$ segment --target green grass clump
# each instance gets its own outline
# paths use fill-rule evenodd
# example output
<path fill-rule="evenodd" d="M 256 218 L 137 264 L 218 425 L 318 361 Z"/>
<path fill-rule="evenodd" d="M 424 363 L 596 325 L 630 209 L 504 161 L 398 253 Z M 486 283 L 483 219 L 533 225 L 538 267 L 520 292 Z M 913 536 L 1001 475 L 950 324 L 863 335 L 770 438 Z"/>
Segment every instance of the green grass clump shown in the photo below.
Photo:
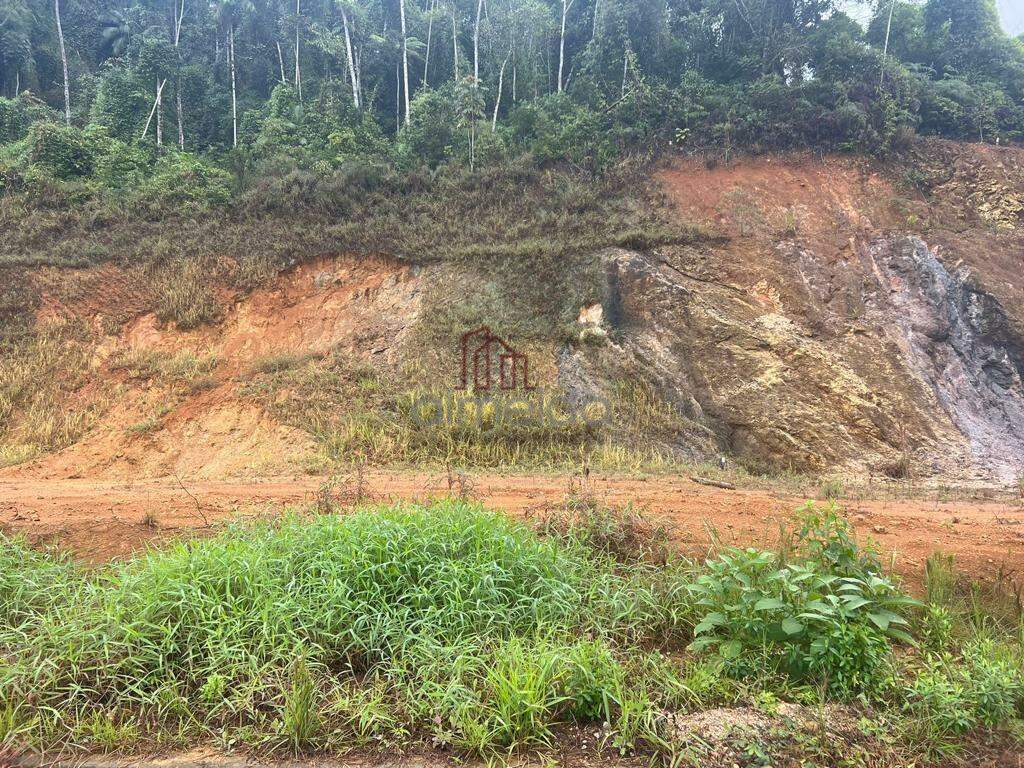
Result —
<path fill-rule="evenodd" d="M 16 541 L 4 540 L 0 640 L 4 703 L 12 707 L 31 702 L 16 726 L 40 744 L 67 743 L 104 749 L 140 739 L 195 738 L 228 728 L 240 742 L 294 749 L 329 746 L 357 734 L 386 732 L 389 739 L 413 733 L 479 752 L 547 742 L 555 725 L 571 717 L 607 719 L 633 699 L 614 644 L 627 636 L 649 642 L 686 620 L 663 602 L 671 593 L 649 573 L 617 574 L 612 562 L 572 539 L 541 538 L 524 525 L 465 503 L 445 502 L 430 507 L 404 506 L 364 510 L 349 516 L 287 517 L 276 523 L 234 526 L 211 539 L 179 543 L 94 573 L 80 573 L 64 561 L 37 554 Z M 378 691 L 381 700 L 352 702 L 355 680 L 362 698 Z"/>
<path fill-rule="evenodd" d="M 322 667 L 363 673 L 423 637 L 450 644 L 466 637 L 504 637 L 566 620 L 580 611 L 590 563 L 550 542 L 538 540 L 526 529 L 474 508 L 453 504 L 432 509 L 386 508 L 349 517 L 289 518 L 276 525 L 233 528 L 210 540 L 180 543 L 119 567 L 89 582 L 89 611 L 68 608 L 40 618 L 59 625 L 78 653 L 55 676 L 33 676 L 35 689 L 75 703 L 101 704 L 132 693 L 150 696 L 172 682 L 185 697 L 195 694 L 219 675 L 232 686 L 254 682 L 270 667 L 289 664 L 299 655 Z M 40 646 L 31 663 L 45 667 L 45 655 L 62 653 L 60 648 Z"/>

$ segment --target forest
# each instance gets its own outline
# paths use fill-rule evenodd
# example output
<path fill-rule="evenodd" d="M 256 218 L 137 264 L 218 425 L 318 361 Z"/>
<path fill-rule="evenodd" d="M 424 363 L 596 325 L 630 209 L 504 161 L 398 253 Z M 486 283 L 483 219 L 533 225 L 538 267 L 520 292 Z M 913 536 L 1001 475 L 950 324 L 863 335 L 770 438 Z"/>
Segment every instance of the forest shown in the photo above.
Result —
<path fill-rule="evenodd" d="M 177 197 L 194 206 L 218 205 L 257 179 L 299 170 L 322 176 L 342 167 L 384 166 L 404 174 L 445 165 L 472 171 L 514 159 L 538 167 L 557 165 L 599 174 L 630 154 L 648 156 L 668 148 L 731 153 L 808 147 L 885 155 L 925 135 L 1004 144 L 1024 140 L 1024 40 L 1003 33 L 993 0 L 878 0 L 866 29 L 833 0 L 144 0 L 0 0 L 0 195 L 18 194 L 56 185 L 87 195 Z"/>

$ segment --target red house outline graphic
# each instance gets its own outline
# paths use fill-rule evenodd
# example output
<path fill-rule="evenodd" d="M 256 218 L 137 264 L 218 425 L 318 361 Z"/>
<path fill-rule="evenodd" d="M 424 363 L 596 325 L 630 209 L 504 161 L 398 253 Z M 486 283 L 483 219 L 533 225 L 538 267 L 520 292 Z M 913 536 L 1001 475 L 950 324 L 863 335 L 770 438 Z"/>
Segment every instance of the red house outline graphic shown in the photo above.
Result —
<path fill-rule="evenodd" d="M 499 387 L 503 390 L 533 390 L 536 386 L 529 383 L 527 355 L 519 352 L 500 337 L 493 334 L 488 326 L 482 326 L 461 335 L 461 365 L 459 385 L 458 389 L 463 390 L 488 391 L 492 388 L 494 381 L 493 361 L 497 360 Z"/>

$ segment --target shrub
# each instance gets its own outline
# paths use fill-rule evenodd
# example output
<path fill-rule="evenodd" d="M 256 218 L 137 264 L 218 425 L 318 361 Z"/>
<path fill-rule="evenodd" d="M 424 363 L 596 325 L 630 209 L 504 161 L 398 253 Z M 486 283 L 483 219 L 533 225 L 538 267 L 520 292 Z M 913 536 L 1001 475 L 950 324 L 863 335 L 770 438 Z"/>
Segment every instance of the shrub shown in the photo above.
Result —
<path fill-rule="evenodd" d="M 753 672 L 763 651 L 790 677 L 824 681 L 835 694 L 846 695 L 870 688 L 888 652 L 891 639 L 910 640 L 903 629 L 908 623 L 897 611 L 912 603 L 887 580 L 874 574 L 862 578 L 833 574 L 820 559 L 781 565 L 777 555 L 752 549 L 730 550 L 706 564 L 705 570 L 691 588 L 702 616 L 694 631 L 693 650 L 713 649 L 724 658 L 734 675 Z"/>
<path fill-rule="evenodd" d="M 963 682 L 950 675 L 946 664 L 939 657 L 931 657 L 923 668 L 911 681 L 906 691 L 907 709 L 917 720 L 917 726 L 928 733 L 927 741 L 940 746 L 944 740 L 961 735 L 975 726 L 977 721 L 968 688 Z"/>
<path fill-rule="evenodd" d="M 188 153 L 172 151 L 161 157 L 157 162 L 153 173 L 140 187 L 138 193 L 139 199 L 155 205 L 176 208 L 180 211 L 200 210 L 226 203 L 232 196 L 232 179 L 231 175 Z"/>
<path fill-rule="evenodd" d="M 96 148 L 90 139 L 96 135 L 57 123 L 45 122 L 37 122 L 30 127 L 27 138 L 28 152 L 28 161 L 42 169 L 57 179 L 71 179 L 92 176 L 96 159 Z"/>
<path fill-rule="evenodd" d="M 112 190 L 134 190 L 141 185 L 152 167 L 152 159 L 148 151 L 139 146 L 127 144 L 118 140 L 112 140 L 102 153 L 95 160 L 95 178 L 104 188 Z"/>
<path fill-rule="evenodd" d="M 460 96 L 465 89 L 461 84 L 448 84 L 439 89 L 421 91 L 410 103 L 410 122 L 398 136 L 397 152 L 409 165 L 425 165 L 432 168 L 453 157 L 462 155 L 468 151 L 469 135 L 468 125 L 463 125 L 466 118 L 461 109 Z"/>
<path fill-rule="evenodd" d="M 913 671 L 902 692 L 904 709 L 911 717 L 911 729 L 915 738 L 928 752 L 939 755 L 954 751 L 963 745 L 962 735 L 980 725 L 990 728 L 1005 727 L 1024 710 L 1024 670 L 1019 649 L 986 638 L 969 642 L 959 660 L 947 651 L 927 655 L 920 667 Z"/>
<path fill-rule="evenodd" d="M 38 122 L 57 122 L 57 113 L 41 101 L 27 93 L 11 99 L 0 97 L 0 144 L 15 142 L 23 138 L 27 133 L 32 124 Z"/>
<path fill-rule="evenodd" d="M 818 563 L 825 571 L 837 575 L 864 579 L 881 573 L 881 565 L 873 546 L 862 547 L 856 540 L 851 525 L 840 513 L 835 503 L 830 503 L 822 511 L 812 501 L 797 510 L 796 516 L 799 526 L 796 532 L 796 543 L 799 554 L 803 559 Z"/>
<path fill-rule="evenodd" d="M 972 642 L 965 648 L 963 656 L 967 678 L 970 682 L 977 716 L 980 722 L 989 727 L 1002 727 L 1019 713 L 1024 714 L 1024 662 L 1019 651 L 1002 646 L 989 639 Z"/>
<path fill-rule="evenodd" d="M 335 86 L 325 85 L 316 99 L 301 104 L 293 87 L 278 84 L 263 109 L 246 112 L 241 128 L 244 143 L 263 170 L 270 170 L 275 163 L 287 167 L 319 168 L 325 172 L 344 162 L 380 159 L 388 154 L 389 146 L 371 112 L 356 110 L 349 97 L 338 94 Z"/>
<path fill-rule="evenodd" d="M 592 499 L 574 497 L 567 500 L 564 506 L 546 512 L 538 524 L 538 530 L 544 535 L 556 535 L 563 538 L 571 538 L 598 552 L 624 563 L 645 561 L 663 563 L 669 558 L 668 530 L 664 524 L 656 521 L 630 504 L 620 507 L 607 505 Z"/>

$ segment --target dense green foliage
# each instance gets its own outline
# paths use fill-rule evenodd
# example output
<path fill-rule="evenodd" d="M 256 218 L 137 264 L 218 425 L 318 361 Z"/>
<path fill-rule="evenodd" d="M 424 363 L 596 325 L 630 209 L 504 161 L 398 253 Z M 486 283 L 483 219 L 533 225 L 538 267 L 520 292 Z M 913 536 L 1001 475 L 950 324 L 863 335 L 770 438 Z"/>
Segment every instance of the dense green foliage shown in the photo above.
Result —
<path fill-rule="evenodd" d="M 612 747 L 679 757 L 668 715 L 737 701 L 772 702 L 780 695 L 806 702 L 869 700 L 881 709 L 879 726 L 900 734 L 911 755 L 948 752 L 971 728 L 1005 728 L 1024 712 L 1020 643 L 992 625 L 971 630 L 954 652 L 949 634 L 931 651 L 917 653 L 909 636 L 892 628 L 926 626 L 920 612 L 854 543 L 840 517 L 808 509 L 794 545 L 776 552 L 728 551 L 700 566 L 649 545 L 660 538 L 636 512 L 579 507 L 535 530 L 464 502 L 448 501 L 429 506 L 383 507 L 347 515 L 289 516 L 276 522 L 233 526 L 210 539 L 184 542 L 90 573 L 4 537 L 0 544 L 0 747 L 23 745 L 113 749 L 149 743 L 184 745 L 211 738 L 230 744 L 306 750 L 428 743 L 482 754 L 551 742 L 560 723 L 593 723 Z M 948 596 L 928 609 L 958 610 Z"/>
<path fill-rule="evenodd" d="M 298 166 L 321 175 L 347 165 L 388 163 L 408 172 L 452 162 L 474 168 L 526 154 L 538 163 L 567 163 L 590 170 L 603 170 L 627 152 L 649 152 L 668 144 L 728 153 L 734 148 L 820 147 L 884 152 L 905 143 L 915 131 L 974 140 L 1016 142 L 1024 138 L 1024 44 L 1001 31 L 992 0 L 879 0 L 867 30 L 847 16 L 838 0 L 574 0 L 513 0 L 506 4 L 451 0 L 342 0 L 312 5 L 224 0 L 212 4 L 121 0 L 68 0 L 56 6 L 36 0 L 2 0 L 0 7 L 0 167 L 0 193 L 37 188 L 51 181 L 76 184 L 79 193 L 108 192 L 186 208 L 217 204 L 258 177 L 281 175 Z"/>

